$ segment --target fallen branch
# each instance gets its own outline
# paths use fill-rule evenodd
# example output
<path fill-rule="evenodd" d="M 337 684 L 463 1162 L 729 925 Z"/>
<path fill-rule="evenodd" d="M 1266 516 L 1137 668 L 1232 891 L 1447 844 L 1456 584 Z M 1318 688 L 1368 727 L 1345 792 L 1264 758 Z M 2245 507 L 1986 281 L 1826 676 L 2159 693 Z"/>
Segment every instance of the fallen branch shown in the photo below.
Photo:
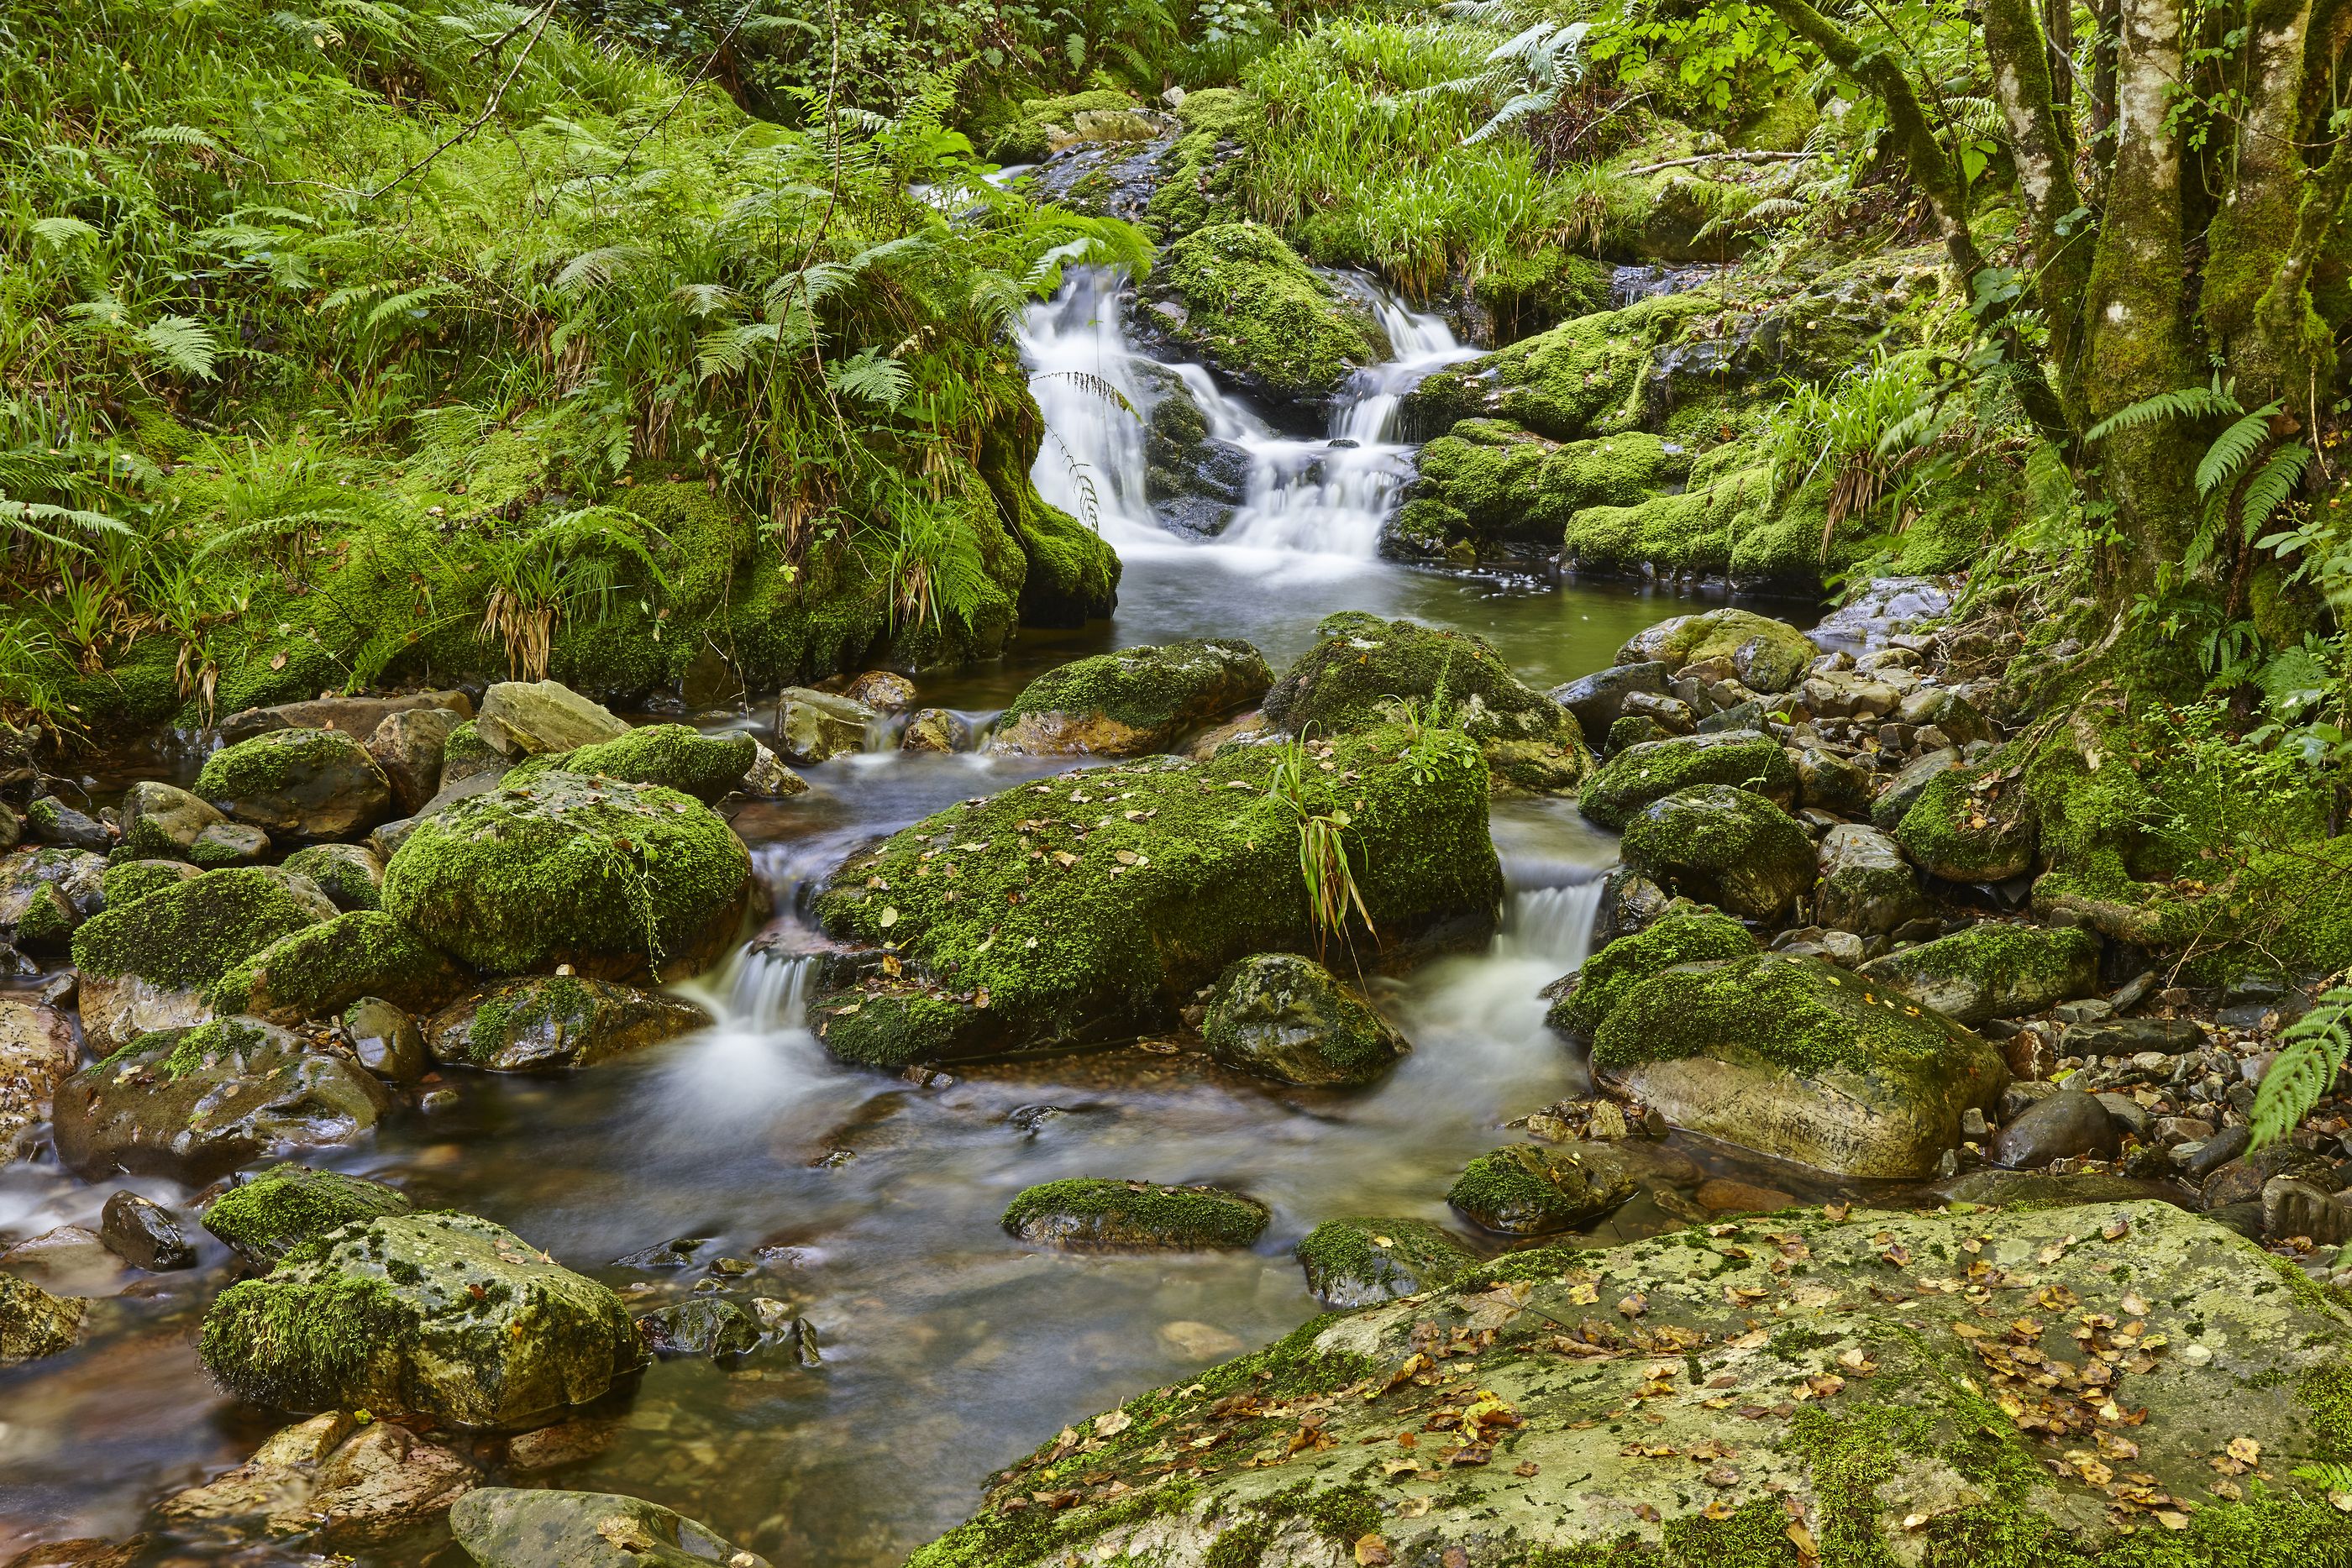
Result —
<path fill-rule="evenodd" d="M 478 131 L 496 113 L 505 93 L 517 78 L 553 14 L 558 0 L 547 0 L 531 20 L 532 32 L 505 77 L 492 93 L 479 114 L 423 157 L 408 166 L 391 182 L 368 195 L 368 200 L 381 199 L 435 162 L 443 153 Z M 504 38 L 491 47 L 503 47 Z"/>
<path fill-rule="evenodd" d="M 1733 151 L 1665 161 L 1620 171 L 1623 177 L 1634 177 L 1673 169 L 1716 162 L 1734 162 L 1745 163 L 1760 163 L 1801 161 L 1821 156 L 1817 153 L 1807 152 Z"/>

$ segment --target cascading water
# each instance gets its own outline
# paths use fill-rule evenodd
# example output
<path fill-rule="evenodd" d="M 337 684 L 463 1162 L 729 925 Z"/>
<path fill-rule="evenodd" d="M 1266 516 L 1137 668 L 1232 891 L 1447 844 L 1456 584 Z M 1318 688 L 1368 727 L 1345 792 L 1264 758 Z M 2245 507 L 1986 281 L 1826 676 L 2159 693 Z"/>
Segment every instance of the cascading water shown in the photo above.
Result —
<path fill-rule="evenodd" d="M 1555 975 L 1578 969 L 1589 955 L 1603 885 L 1602 877 L 1588 872 L 1581 879 L 1555 885 L 1515 888 L 1507 904 L 1500 946 L 1507 956 L 1538 959 L 1552 967 Z"/>

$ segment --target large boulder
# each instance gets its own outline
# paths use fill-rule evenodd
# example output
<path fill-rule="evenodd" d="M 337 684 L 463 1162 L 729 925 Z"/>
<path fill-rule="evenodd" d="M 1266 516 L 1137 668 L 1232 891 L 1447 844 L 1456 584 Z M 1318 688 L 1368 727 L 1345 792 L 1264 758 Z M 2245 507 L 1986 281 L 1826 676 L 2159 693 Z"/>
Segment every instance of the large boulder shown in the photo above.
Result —
<path fill-rule="evenodd" d="M 1077 1249 L 1227 1249 L 1249 1248 L 1271 1219 L 1266 1207 L 1247 1197 L 1206 1186 L 1174 1186 L 1108 1178 L 1074 1178 L 1029 1186 L 1015 1197 L 1001 1218 L 1003 1229 L 1025 1241 Z"/>
<path fill-rule="evenodd" d="M 425 1026 L 427 1048 L 437 1061 L 504 1071 L 550 1071 L 591 1066 L 711 1024 L 711 1016 L 699 1006 L 669 995 L 583 977 L 530 977 L 510 981 L 463 998 L 434 1016 Z"/>
<path fill-rule="evenodd" d="M 34 1129 L 48 1120 L 54 1089 L 75 1071 L 79 1053 L 71 1025 L 64 1013 L 28 996 L 0 993 L 0 1165 L 5 1165 L 25 1148 Z"/>
<path fill-rule="evenodd" d="M 635 728 L 620 738 L 533 758 L 517 767 L 503 781 L 510 787 L 538 773 L 555 768 L 583 776 L 662 786 L 711 803 L 740 789 L 758 759 L 760 743 L 747 731 L 709 737 L 683 724 L 661 724 Z"/>
<path fill-rule="evenodd" d="M 1195 230 L 1169 249 L 1153 273 L 1147 308 L 1139 314 L 1139 327 L 1164 334 L 1202 358 L 1229 383 L 1280 405 L 1328 399 L 1356 370 L 1384 357 L 1368 312 L 1310 269 L 1274 230 L 1249 223 L 1211 225 Z"/>
<path fill-rule="evenodd" d="M 656 1504 L 619 1494 L 482 1487 L 467 1493 L 449 1511 L 450 1531 L 478 1568 L 769 1568 L 768 1560 L 735 1546 L 698 1522 Z"/>
<path fill-rule="evenodd" d="M 1755 691 L 1772 695 L 1796 687 L 1819 651 L 1804 634 L 1787 623 L 1735 607 L 1663 620 L 1637 634 L 1620 648 L 1615 660 L 1621 665 L 1657 660 L 1675 671 L 1716 658 L 1729 659 L 1742 684 Z"/>
<path fill-rule="evenodd" d="M 390 859 L 382 891 L 383 910 L 428 944 L 489 975 L 548 971 L 563 962 L 602 977 L 687 974 L 714 960 L 730 946 L 755 889 L 748 852 L 725 820 L 694 799 L 667 789 L 550 770 L 517 785 L 501 784 L 422 820 Z"/>
<path fill-rule="evenodd" d="M 1639 930 L 1610 941 L 1584 963 L 1545 1016 L 1550 1028 L 1587 1045 L 1611 1011 L 1641 980 L 1677 965 L 1744 957 L 1759 951 L 1756 939 L 1745 925 L 1717 910 L 1680 906 Z"/>
<path fill-rule="evenodd" d="M 192 1185 L 213 1180 L 273 1148 L 346 1144 L 372 1128 L 392 1103 L 388 1092 L 348 1057 L 312 1046 L 284 1029 L 253 1020 L 226 1018 L 194 1028 L 151 1033 L 79 1071 L 55 1091 L 53 1139 L 61 1163 L 88 1180 L 117 1173 L 165 1176 Z"/>
<path fill-rule="evenodd" d="M 467 719 L 474 712 L 472 702 L 462 690 L 441 690 L 382 696 L 329 696 L 239 711 L 222 720 L 217 730 L 224 745 L 233 745 L 267 732 L 288 728 L 333 729 L 362 739 L 375 733 L 386 718 L 396 713 L 440 708 L 453 711 Z"/>
<path fill-rule="evenodd" d="M 1900 819 L 1895 834 L 1912 861 L 1930 874 L 1960 883 L 1996 883 L 2021 877 L 2034 869 L 2039 838 L 2033 817 L 2026 809 L 2021 784 L 1999 768 L 1954 768 L 1935 772 Z"/>
<path fill-rule="evenodd" d="M 1263 656 L 1249 643 L 1235 640 L 1204 640 L 1132 649 L 1076 660 L 1030 681 L 1001 716 L 989 749 L 1020 755 L 1132 757 L 1168 751 L 1181 736 L 1252 705 L 1265 694 L 1273 678 Z"/>
<path fill-rule="evenodd" d="M 1495 779 L 1537 791 L 1565 791 L 1576 788 L 1591 770 L 1591 759 L 1577 719 L 1558 703 L 1518 680 L 1490 643 L 1474 634 L 1434 629 L 1406 620 L 1386 621 L 1367 612 L 1347 612 L 1326 617 L 1318 626 L 1318 640 L 1267 694 L 1263 709 L 1269 725 L 1294 735 L 1329 736 L 1405 718 L 1409 728 L 1433 737 L 1454 727 L 1479 744 Z"/>
<path fill-rule="evenodd" d="M 1255 1075 L 1295 1085 L 1357 1085 L 1375 1081 L 1411 1048 L 1401 1034 L 1360 997 L 1346 989 L 1321 964 L 1295 954 L 1263 954 L 1235 961 L 1220 977 L 1202 1024 L 1202 1038 L 1218 1061 Z"/>
<path fill-rule="evenodd" d="M 85 923 L 74 935 L 73 956 L 80 974 L 79 1009 L 85 1034 L 96 1051 L 112 1051 L 147 1031 L 200 1024 L 212 1015 L 205 995 L 224 974 L 289 934 L 316 925 L 341 913 L 313 882 L 276 868 L 221 869 L 154 891 L 126 908 L 110 909 Z"/>
<path fill-rule="evenodd" d="M 384 1184 L 295 1163 L 270 1167 L 223 1192 L 205 1212 L 201 1224 L 247 1261 L 265 1270 L 275 1266 L 302 1244 L 318 1239 L 346 1225 L 413 1211 L 414 1205 L 400 1190 Z"/>
<path fill-rule="evenodd" d="M 309 877 L 341 911 L 373 910 L 380 907 L 383 862 L 373 849 L 364 844 L 326 843 L 310 846 L 288 855 L 279 864 L 289 873 Z"/>
<path fill-rule="evenodd" d="M 1877 829 L 1855 823 L 1839 823 L 1828 829 L 1816 849 L 1819 879 L 1814 918 L 1822 925 L 1867 937 L 1888 936 L 1923 913 L 1927 905 L 1915 873 L 1895 840 Z"/>
<path fill-rule="evenodd" d="M 461 1427 L 514 1427 L 595 1398 L 646 1361 L 626 1308 L 611 1290 L 562 1267 L 505 1228 L 472 1216 L 446 1212 L 384 1216 L 345 1226 L 295 1251 L 263 1278 L 236 1284 L 218 1297 L 205 1316 L 198 1352 L 206 1369 L 227 1392 L 253 1403 L 293 1412 L 360 1406 L 382 1413 L 415 1413 Z"/>
<path fill-rule="evenodd" d="M 286 729 L 268 732 L 219 750 L 207 759 L 193 791 L 237 822 L 280 839 L 299 841 L 352 839 L 394 815 L 391 784 L 360 739 L 337 729 Z"/>
<path fill-rule="evenodd" d="M 1475 1256 L 1442 1228 L 1424 1221 L 1400 1218 L 1342 1218 L 1318 1224 L 1297 1245 L 1308 1291 L 1327 1307 L 1344 1310 L 1424 1291 L 1447 1282 L 1477 1265 Z"/>
<path fill-rule="evenodd" d="M 2335 1563 L 2352 1552 L 2352 1523 L 2297 1467 L 2346 1455 L 2340 1419 L 2352 1312 L 2225 1228 L 2159 1203 L 2126 1202 L 1999 1214 L 1834 1209 L 1695 1229 L 1592 1250 L 1515 1253 L 1433 1293 L 1316 1320 L 1265 1350 L 1181 1378 L 1062 1435 L 992 1478 L 974 1519 L 912 1556 L 908 1568 L 1027 1563 L 1042 1491 L 1053 1488 L 1052 1562 L 1143 1563 L 1166 1568 L 1372 1563 L 1457 1568 L 1804 1568 L 1922 1563 L 1938 1568 L 2078 1568 L 2094 1563 L 2217 1568 Z"/>
<path fill-rule="evenodd" d="M 223 813 L 194 793 L 161 781 L 140 781 L 126 789 L 120 808 L 121 836 L 119 847 L 124 858 L 187 859 L 203 831 L 227 821 Z"/>
<path fill-rule="evenodd" d="M 0 1369 L 58 1354 L 80 1342 L 88 1302 L 80 1298 L 55 1296 L 13 1273 L 0 1272 Z"/>
<path fill-rule="evenodd" d="M 359 910 L 288 934 L 226 972 L 207 994 L 208 1004 L 216 1015 L 246 1014 L 280 1024 L 336 1018 L 362 997 L 381 997 L 411 1012 L 427 1011 L 448 1001 L 466 987 L 467 976 L 446 957 L 424 944 L 394 918 L 377 910 Z"/>
<path fill-rule="evenodd" d="M 366 749 L 388 779 L 398 814 L 414 816 L 441 788 L 449 737 L 466 719 L 457 711 L 445 707 L 405 708 L 386 716 L 365 740 Z"/>
<path fill-rule="evenodd" d="M 1769 737 L 1754 730 L 1729 730 L 1707 734 L 1675 737 L 1630 746 L 1608 758 L 1585 784 L 1578 803 L 1584 815 L 1605 828 L 1622 829 L 1643 808 L 1677 791 L 1701 784 L 1728 785 L 1753 791 L 1785 810 L 1795 801 L 1797 772 L 1785 749 Z"/>
<path fill-rule="evenodd" d="M 1958 1141 L 1962 1113 L 1991 1104 L 2008 1082 L 2003 1058 L 1994 1047 L 1941 1015 L 1886 994 L 1819 959 L 1765 954 L 1721 962 L 1668 968 L 1638 983 L 1613 1007 L 1596 1032 L 1591 1061 L 1597 1078 L 1681 1127 L 1843 1176 L 1924 1178 Z"/>
<path fill-rule="evenodd" d="M 1335 829 L 1382 950 L 1479 939 L 1490 931 L 1503 885 L 1486 824 L 1486 774 L 1475 752 L 1444 758 L 1417 775 L 1404 732 L 1388 727 L 1315 746 L 1290 798 L 1271 793 L 1280 747 L 1228 747 L 1205 763 L 1171 758 L 1076 771 L 948 809 L 846 860 L 817 894 L 814 910 L 825 932 L 854 950 L 831 959 L 811 1015 L 829 1050 L 843 1059 L 887 1066 L 1123 1039 L 1174 1025 L 1180 1009 L 1234 959 L 1256 953 L 1319 949 L 1301 868 L 1301 810 Z M 1370 950 L 1360 916 L 1349 939 Z"/>
<path fill-rule="evenodd" d="M 2081 927 L 2053 928 L 1987 921 L 1948 936 L 1885 955 L 1864 966 L 1860 975 L 1965 1024 L 2038 1013 L 2060 1002 L 2090 994 L 2097 987 L 2100 944 L 2096 935 Z"/>
<path fill-rule="evenodd" d="M 1649 804 L 1625 826 L 1622 848 L 1625 863 L 1671 892 L 1751 918 L 1772 919 L 1786 912 L 1811 885 L 1816 875 L 1813 846 L 1801 826 L 1765 797 L 1731 785 L 1707 784 L 1686 788 Z"/>
<path fill-rule="evenodd" d="M 510 763 L 545 753 L 568 751 L 583 746 L 619 739 L 630 730 L 628 724 L 597 703 L 553 681 L 496 683 L 488 688 L 474 723 L 478 740 Z"/>
<path fill-rule="evenodd" d="M 812 765 L 863 751 L 873 727 L 882 719 L 879 711 L 855 698 L 805 688 L 789 686 L 781 695 L 774 725 L 778 750 L 790 761 Z"/>

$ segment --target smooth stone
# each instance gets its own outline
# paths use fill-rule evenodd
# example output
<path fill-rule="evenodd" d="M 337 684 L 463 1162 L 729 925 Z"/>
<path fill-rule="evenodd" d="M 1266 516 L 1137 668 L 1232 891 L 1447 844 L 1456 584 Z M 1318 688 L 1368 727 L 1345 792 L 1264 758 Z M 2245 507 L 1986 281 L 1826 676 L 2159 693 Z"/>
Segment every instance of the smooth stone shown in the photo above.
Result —
<path fill-rule="evenodd" d="M 481 1488 L 469 1492 L 450 1510 L 450 1531 L 479 1568 L 771 1568 L 766 1559 L 740 1550 L 696 1521 L 642 1500 L 610 1493 Z"/>
<path fill-rule="evenodd" d="M 172 1211 L 127 1189 L 110 1195 L 101 1211 L 100 1239 L 110 1249 L 132 1267 L 151 1272 L 175 1270 L 194 1266 L 196 1254 Z"/>
<path fill-rule="evenodd" d="M 380 998 L 363 997 L 346 1009 L 341 1019 L 342 1032 L 359 1063 L 378 1077 L 393 1082 L 410 1082 L 421 1078 L 432 1064 L 422 1031 L 412 1014 Z"/>
<path fill-rule="evenodd" d="M 365 739 L 365 747 L 390 784 L 396 811 L 403 816 L 414 815 L 442 788 L 444 765 L 449 737 L 465 716 L 449 708 L 408 708 L 386 716 Z"/>
<path fill-rule="evenodd" d="M 2333 1247 L 2352 1239 L 2352 1207 L 2336 1194 L 2291 1176 L 2277 1176 L 2265 1183 L 2261 1195 L 2263 1237 L 2274 1242 L 2303 1237 L 2317 1246 Z"/>
<path fill-rule="evenodd" d="M 1886 936 L 1919 915 L 1926 904 L 1915 873 L 1891 836 L 1877 829 L 1856 823 L 1842 823 L 1827 828 L 1815 850 L 1819 880 L 1814 908 L 1815 918 L 1824 925 L 1864 936 Z"/>
<path fill-rule="evenodd" d="M 723 1363 L 737 1363 L 759 1349 L 762 1340 L 761 1329 L 753 1316 L 731 1301 L 704 1296 L 669 1305 L 636 1318 L 636 1325 L 648 1348 L 658 1357 L 694 1356 Z"/>
<path fill-rule="evenodd" d="M 850 698 L 796 686 L 782 692 L 774 723 L 777 748 L 785 760 L 814 765 L 865 750 L 869 727 L 882 716 L 874 708 Z"/>
<path fill-rule="evenodd" d="M 185 859 L 204 830 L 226 821 L 222 813 L 196 794 L 169 784 L 152 780 L 134 783 L 125 792 L 120 809 L 122 831 L 120 846 L 126 858 Z"/>
<path fill-rule="evenodd" d="M 424 1026 L 425 1047 L 436 1061 L 499 1071 L 541 1071 L 589 1067 L 712 1024 L 710 1014 L 698 1005 L 671 995 L 587 977 L 558 976 L 514 979 L 462 998 L 433 1016 Z"/>
<path fill-rule="evenodd" d="M 239 711 L 221 721 L 218 731 L 223 745 L 233 745 L 269 731 L 289 728 L 335 729 L 362 740 L 373 734 L 386 717 L 394 713 L 419 709 L 446 708 L 469 718 L 474 713 L 473 704 L 462 690 L 441 690 L 383 696 L 332 696 Z"/>
<path fill-rule="evenodd" d="M 103 822 L 52 796 L 44 796 L 32 801 L 24 814 L 24 824 L 34 841 L 52 845 L 104 853 L 114 846 L 115 838 Z"/>
<path fill-rule="evenodd" d="M 583 746 L 618 739 L 631 727 L 604 706 L 552 680 L 495 683 L 486 690 L 475 725 L 481 741 L 509 761 L 550 752 L 566 752 Z"/>
<path fill-rule="evenodd" d="M 341 911 L 372 910 L 380 907 L 383 862 L 374 850 L 364 844 L 331 843 L 307 847 L 288 855 L 282 863 L 284 870 L 310 877 Z"/>
<path fill-rule="evenodd" d="M 1547 695 L 1575 716 L 1591 744 L 1600 745 L 1623 713 L 1625 698 L 1635 692 L 1664 695 L 1668 670 L 1663 662 L 1649 661 L 1612 666 L 1551 689 Z"/>
<path fill-rule="evenodd" d="M 890 671 L 874 670 L 862 673 L 846 684 L 843 695 L 884 715 L 895 715 L 907 712 L 913 707 L 917 695 L 916 685 L 904 675 Z"/>
<path fill-rule="evenodd" d="M 2203 1049 L 2209 1037 L 2194 1019 L 2134 1019 L 2070 1025 L 2062 1037 L 2063 1049 L 2069 1054 L 2086 1056 L 2126 1056 L 2153 1051 L 2174 1057 Z"/>
<path fill-rule="evenodd" d="M 1765 796 L 1727 784 L 1704 784 L 1684 789 L 1648 804 L 1625 825 L 1620 850 L 1625 863 L 1671 891 L 1743 916 L 1771 920 L 1788 910 L 1813 883 L 1816 874 L 1815 852 L 1802 828 Z"/>
<path fill-rule="evenodd" d="M 1488 1231 L 1524 1236 L 1551 1234 L 1586 1224 L 1612 1211 L 1632 1197 L 1638 1184 L 1612 1145 L 1591 1144 L 1541 1146 L 1522 1144 L 1506 1146 L 1471 1160 L 1448 1190 L 1446 1199 L 1454 1208 Z"/>
<path fill-rule="evenodd" d="M 1377 1080 L 1411 1049 L 1402 1034 L 1360 997 L 1348 990 L 1318 963 L 1293 954 L 1263 954 L 1235 961 L 1220 976 L 1202 1026 L 1202 1037 L 1212 1053 L 1225 1065 L 1292 1085 L 1359 1085 Z"/>
<path fill-rule="evenodd" d="M 910 715 L 899 742 L 901 751 L 945 754 L 968 751 L 972 744 L 971 725 L 958 714 L 941 708 L 926 708 Z"/>
<path fill-rule="evenodd" d="M 205 827 L 188 851 L 191 862 L 205 868 L 262 864 L 271 856 L 273 844 L 264 829 L 246 823 L 226 821 Z"/>
<path fill-rule="evenodd" d="M 1926 754 L 1900 769 L 1877 793 L 1871 810 L 1871 823 L 1883 831 L 1895 831 L 1933 780 L 1961 763 L 1958 751 L 1948 748 Z"/>
<path fill-rule="evenodd" d="M 1948 936 L 1891 952 L 1864 966 L 1862 974 L 1966 1025 L 2041 1012 L 2059 1001 L 2088 993 L 2096 987 L 2100 943 L 2095 935 L 2080 928 L 2053 928 L 1986 921 Z"/>
<path fill-rule="evenodd" d="M 2082 1091 L 2062 1088 L 2055 1093 L 2043 1098 L 1996 1134 L 1990 1153 L 1994 1163 L 2010 1169 L 2040 1168 L 2057 1159 L 2085 1155 L 2111 1158 L 2121 1149 L 2116 1129 L 2105 1107 L 2095 1097 Z"/>

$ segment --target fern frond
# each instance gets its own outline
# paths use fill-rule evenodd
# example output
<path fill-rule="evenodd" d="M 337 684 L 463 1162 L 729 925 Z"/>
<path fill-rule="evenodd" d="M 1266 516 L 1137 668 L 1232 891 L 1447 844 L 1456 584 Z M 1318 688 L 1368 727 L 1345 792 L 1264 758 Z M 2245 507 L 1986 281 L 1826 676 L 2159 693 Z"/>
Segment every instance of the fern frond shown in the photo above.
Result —
<path fill-rule="evenodd" d="M 2244 536 L 2252 539 L 2279 507 L 2285 503 L 2299 484 L 2313 456 L 2309 448 L 2298 443 L 2278 450 L 2248 482 L 2240 504 Z"/>
<path fill-rule="evenodd" d="M 650 259 L 650 253 L 639 246 L 622 244 L 595 248 L 577 255 L 560 270 L 553 283 L 557 293 L 568 296 L 609 285 L 614 278 Z"/>
<path fill-rule="evenodd" d="M 2210 496 L 2231 479 L 2267 438 L 2270 419 L 2281 407 L 2274 402 L 2239 418 L 2210 445 L 2196 472 L 2197 489 L 2201 496 Z"/>
<path fill-rule="evenodd" d="M 2241 415 L 2246 412 L 2227 389 L 2220 384 L 2218 376 L 2214 386 L 2172 389 L 2129 404 L 2095 424 L 2084 435 L 2085 443 L 2095 443 L 2119 431 L 2129 431 L 2167 421 Z"/>
<path fill-rule="evenodd" d="M 39 244 L 61 251 L 73 245 L 98 240 L 100 236 L 99 229 L 81 219 L 62 214 L 36 220 L 29 227 L 30 235 Z"/>
<path fill-rule="evenodd" d="M 902 363 L 870 348 L 850 359 L 833 365 L 827 373 L 827 382 L 836 392 L 866 401 L 892 413 L 898 410 L 911 389 L 911 378 Z"/>
<path fill-rule="evenodd" d="M 2282 1031 L 2280 1048 L 2259 1084 L 2250 1119 L 2252 1148 L 2260 1148 L 2286 1137 L 2329 1091 L 2352 1048 L 2352 986 L 2340 986 L 2324 994 L 2311 1010 Z"/>
<path fill-rule="evenodd" d="M 211 330 L 205 324 L 191 318 L 169 314 L 142 330 L 141 339 L 156 357 L 183 375 L 204 381 L 214 381 L 218 345 Z"/>

